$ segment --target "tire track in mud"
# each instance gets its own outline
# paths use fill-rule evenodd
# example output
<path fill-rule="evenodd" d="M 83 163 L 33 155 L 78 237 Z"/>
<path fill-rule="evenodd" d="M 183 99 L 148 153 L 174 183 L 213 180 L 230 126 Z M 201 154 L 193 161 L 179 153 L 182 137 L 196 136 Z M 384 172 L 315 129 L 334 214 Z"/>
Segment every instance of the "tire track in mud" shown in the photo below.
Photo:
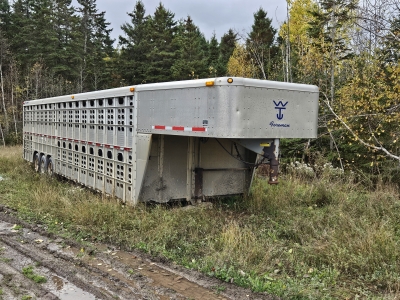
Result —
<path fill-rule="evenodd" d="M 178 299 L 200 299 L 204 300 L 225 299 L 278 299 L 265 294 L 256 294 L 212 278 L 206 277 L 194 271 L 189 271 L 179 267 L 154 261 L 142 254 L 117 250 L 103 244 L 93 244 L 89 250 L 82 251 L 81 247 L 75 242 L 65 240 L 47 232 L 38 226 L 24 222 L 11 215 L 12 211 L 0 205 L 0 292 L 0 300 L 19 299 L 26 295 L 38 299 L 48 300 L 59 299 L 65 300 L 118 299 Z M 22 270 L 28 266 L 32 267 L 35 273 L 47 278 L 47 283 L 38 284 L 22 275 Z"/>

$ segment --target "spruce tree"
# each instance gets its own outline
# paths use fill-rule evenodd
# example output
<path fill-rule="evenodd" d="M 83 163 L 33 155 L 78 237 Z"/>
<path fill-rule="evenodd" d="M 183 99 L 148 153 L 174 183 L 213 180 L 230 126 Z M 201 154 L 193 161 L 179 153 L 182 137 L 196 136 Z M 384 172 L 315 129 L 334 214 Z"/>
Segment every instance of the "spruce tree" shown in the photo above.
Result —
<path fill-rule="evenodd" d="M 219 75 L 224 77 L 227 73 L 227 66 L 229 59 L 233 53 L 234 49 L 235 49 L 236 43 L 238 40 L 237 33 L 236 33 L 231 29 L 229 29 L 228 32 L 223 35 L 221 39 L 220 46 L 220 60 L 219 58 L 220 71 Z"/>
<path fill-rule="evenodd" d="M 28 0 L 16 0 L 11 7 L 13 12 L 10 17 L 10 27 L 9 32 L 6 33 L 6 37 L 9 38 L 10 48 L 11 52 L 15 54 L 14 55 L 19 65 L 21 70 L 25 71 L 32 62 L 32 53 L 33 55 L 32 47 L 35 42 L 35 35 L 30 36 L 33 32 L 35 26 L 31 17 L 33 13 L 32 8 Z"/>
<path fill-rule="evenodd" d="M 174 40 L 177 29 L 177 24 L 174 18 L 174 14 L 168 10 L 160 3 L 153 16 L 150 17 L 148 21 L 148 35 L 145 43 L 148 50 L 146 56 L 148 65 L 145 71 L 146 83 L 155 82 L 164 82 L 172 80 L 171 72 L 171 68 L 175 62 L 178 48 Z"/>
<path fill-rule="evenodd" d="M 171 68 L 172 76 L 174 80 L 179 80 L 203 78 L 208 77 L 207 64 L 207 50 L 208 46 L 203 34 L 200 32 L 198 27 L 194 23 L 189 15 L 178 27 L 178 32 L 175 37 L 175 42 L 178 48 L 176 60 Z"/>
<path fill-rule="evenodd" d="M 127 84 L 140 84 L 146 82 L 146 74 L 145 74 L 147 63 L 147 59 L 146 54 L 148 50 L 146 41 L 148 29 L 148 16 L 145 16 L 145 8 L 142 1 L 137 1 L 133 13 L 127 13 L 131 18 L 131 23 L 124 23 L 121 27 L 125 34 L 125 36 L 119 36 L 119 43 L 121 47 L 121 52 L 117 63 L 120 75 L 122 76 L 121 80 Z"/>
<path fill-rule="evenodd" d="M 75 9 L 71 4 L 71 0 L 57 0 L 55 4 L 53 13 L 55 21 L 53 26 L 57 37 L 57 45 L 54 50 L 56 63 L 53 67 L 54 74 L 67 82 L 71 82 L 76 81 L 78 74 L 76 67 L 79 62 L 79 56 L 78 58 L 79 51 L 76 51 L 78 48 L 79 17 L 75 13 Z"/>
<path fill-rule="evenodd" d="M 9 1 L 7 0 L 0 0 L 0 28 L 5 38 L 5 35 L 9 32 L 10 22 L 10 14 L 11 16 Z"/>
<path fill-rule="evenodd" d="M 272 26 L 272 19 L 267 17 L 267 12 L 260 8 L 254 15 L 254 23 L 252 26 L 252 30 L 249 34 L 246 43 L 247 49 L 251 51 L 249 51 L 256 66 L 258 66 L 259 73 L 257 77 L 267 79 L 269 74 L 271 70 L 271 62 L 277 54 L 277 48 L 273 46 L 275 35 L 277 31 Z"/>
<path fill-rule="evenodd" d="M 78 9 L 81 19 L 80 32 L 80 44 L 79 51 L 80 55 L 79 74 L 79 87 L 81 91 L 97 90 L 106 87 L 111 75 L 108 71 L 107 64 L 107 58 L 110 58 L 113 52 L 113 41 L 110 37 L 110 32 L 113 30 L 108 28 L 110 24 L 105 19 L 105 12 L 99 12 L 96 6 L 96 0 L 78 0 L 78 3 L 81 5 Z"/>
<path fill-rule="evenodd" d="M 220 53 L 219 44 L 217 40 L 215 32 L 213 32 L 213 34 L 209 43 L 208 60 L 208 72 L 210 77 L 215 77 L 221 74 L 221 69 L 220 62 L 219 57 L 220 59 Z"/>

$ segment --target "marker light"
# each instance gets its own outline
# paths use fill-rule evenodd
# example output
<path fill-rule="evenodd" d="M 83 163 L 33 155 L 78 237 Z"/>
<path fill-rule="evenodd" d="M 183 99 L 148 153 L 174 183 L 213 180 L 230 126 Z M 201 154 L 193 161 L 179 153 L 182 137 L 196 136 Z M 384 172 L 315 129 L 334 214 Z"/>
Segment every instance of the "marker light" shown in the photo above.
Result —
<path fill-rule="evenodd" d="M 206 86 L 214 86 L 214 81 L 207 81 L 206 84 Z"/>
<path fill-rule="evenodd" d="M 228 83 L 232 83 L 233 82 L 233 78 L 228 78 L 227 81 Z"/>
<path fill-rule="evenodd" d="M 260 143 L 260 146 L 263 147 L 270 147 L 270 143 Z"/>
<path fill-rule="evenodd" d="M 74 99 L 74 95 L 72 95 L 71 98 Z"/>
<path fill-rule="evenodd" d="M 133 88 L 132 86 L 130 89 L 130 92 L 134 92 L 135 90 L 134 86 Z"/>

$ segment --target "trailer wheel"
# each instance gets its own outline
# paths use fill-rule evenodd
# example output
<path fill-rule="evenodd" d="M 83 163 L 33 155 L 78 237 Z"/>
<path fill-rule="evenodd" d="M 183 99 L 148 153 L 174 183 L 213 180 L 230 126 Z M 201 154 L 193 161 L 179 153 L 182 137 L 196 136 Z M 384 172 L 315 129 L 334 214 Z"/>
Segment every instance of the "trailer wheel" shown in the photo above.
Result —
<path fill-rule="evenodd" d="M 40 158 L 38 153 L 36 153 L 34 159 L 34 168 L 35 172 L 39 172 L 40 170 L 40 160 L 39 160 Z"/>
<path fill-rule="evenodd" d="M 49 176 L 53 176 L 54 175 L 53 166 L 54 168 L 53 163 L 53 162 L 51 157 L 50 157 L 47 159 L 46 172 Z"/>
<path fill-rule="evenodd" d="M 44 174 L 46 171 L 47 160 L 45 155 L 42 155 L 40 161 L 40 173 Z"/>

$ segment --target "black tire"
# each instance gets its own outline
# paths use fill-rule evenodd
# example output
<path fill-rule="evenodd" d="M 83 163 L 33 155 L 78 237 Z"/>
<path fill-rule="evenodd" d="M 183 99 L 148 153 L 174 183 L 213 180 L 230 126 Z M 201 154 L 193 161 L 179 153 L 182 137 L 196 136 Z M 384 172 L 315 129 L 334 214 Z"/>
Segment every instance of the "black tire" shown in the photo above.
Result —
<path fill-rule="evenodd" d="M 39 172 L 43 174 L 47 172 L 46 171 L 47 160 L 45 155 L 42 155 L 40 161 L 40 168 Z"/>
<path fill-rule="evenodd" d="M 40 171 L 40 157 L 38 153 L 36 153 L 33 160 L 34 168 L 35 172 L 39 173 Z"/>
<path fill-rule="evenodd" d="M 47 163 L 45 167 L 46 171 L 47 174 L 52 177 L 54 174 L 54 165 L 53 161 L 51 157 L 50 156 L 47 160 Z"/>

